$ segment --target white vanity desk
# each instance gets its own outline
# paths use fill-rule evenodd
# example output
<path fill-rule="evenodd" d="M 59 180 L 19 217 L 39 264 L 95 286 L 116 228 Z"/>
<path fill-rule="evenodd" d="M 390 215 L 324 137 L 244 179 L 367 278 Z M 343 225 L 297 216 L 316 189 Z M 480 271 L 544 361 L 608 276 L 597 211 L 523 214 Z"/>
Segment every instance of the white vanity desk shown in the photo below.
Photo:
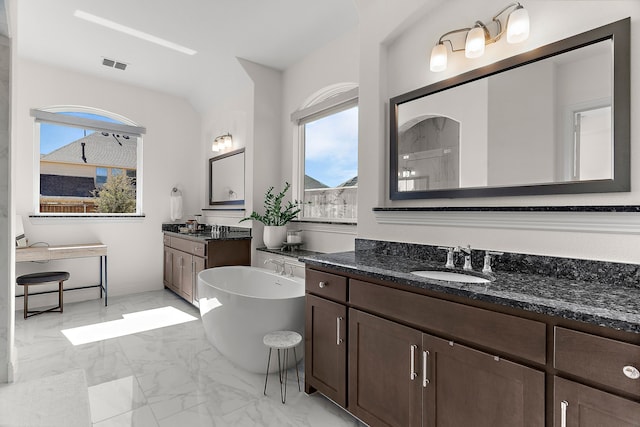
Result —
<path fill-rule="evenodd" d="M 100 287 L 100 297 L 102 298 L 104 292 L 105 307 L 107 304 L 108 287 L 107 276 L 107 245 L 100 243 L 91 243 L 87 244 L 76 244 L 49 246 L 37 246 L 20 248 L 16 248 L 16 262 L 26 262 L 31 261 L 40 262 L 53 260 L 94 257 L 100 257 L 99 270 L 99 275 L 100 279 L 98 284 L 72 288 L 66 290 L 77 289 L 83 289 L 96 287 Z"/>

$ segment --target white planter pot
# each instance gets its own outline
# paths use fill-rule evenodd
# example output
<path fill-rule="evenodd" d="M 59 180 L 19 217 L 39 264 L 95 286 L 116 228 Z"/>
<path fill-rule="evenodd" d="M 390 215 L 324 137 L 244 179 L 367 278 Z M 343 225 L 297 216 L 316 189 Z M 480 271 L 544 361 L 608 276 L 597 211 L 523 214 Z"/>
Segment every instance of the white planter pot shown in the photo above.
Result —
<path fill-rule="evenodd" d="M 265 245 L 268 249 L 280 249 L 283 245 L 286 239 L 286 226 L 264 226 L 263 240 Z"/>

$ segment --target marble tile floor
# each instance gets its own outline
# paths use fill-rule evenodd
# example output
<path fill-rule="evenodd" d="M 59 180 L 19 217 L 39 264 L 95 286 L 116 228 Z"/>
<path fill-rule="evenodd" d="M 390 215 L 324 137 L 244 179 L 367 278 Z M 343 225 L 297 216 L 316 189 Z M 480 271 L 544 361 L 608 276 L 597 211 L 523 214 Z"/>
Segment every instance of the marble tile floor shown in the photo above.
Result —
<path fill-rule="evenodd" d="M 298 391 L 295 382 L 295 372 L 290 372 L 286 404 L 281 404 L 277 374 L 270 376 L 267 396 L 263 396 L 264 376 L 245 372 L 235 367 L 206 340 L 197 309 L 166 290 L 110 298 L 108 308 L 99 300 L 67 304 L 63 314 L 48 313 L 24 320 L 18 311 L 16 318 L 17 373 L 15 383 L 3 386 L 5 390 L 16 390 L 8 395 L 17 402 L 24 402 L 34 397 L 19 392 L 21 384 L 56 375 L 76 375 L 79 369 L 84 371 L 91 417 L 87 424 L 96 427 L 133 426 L 137 427 L 260 426 L 313 426 L 324 427 L 363 426 L 360 422 L 319 394 L 309 395 Z M 170 306 L 197 319 L 155 329 L 131 328 L 127 334 L 74 346 L 61 331 L 82 326 L 98 324 L 102 327 L 91 331 L 88 336 L 95 338 L 107 328 L 102 325 L 119 324 L 124 314 L 144 312 Z M 55 395 L 43 398 L 55 406 Z M 36 425 L 52 425 L 44 422 Z"/>

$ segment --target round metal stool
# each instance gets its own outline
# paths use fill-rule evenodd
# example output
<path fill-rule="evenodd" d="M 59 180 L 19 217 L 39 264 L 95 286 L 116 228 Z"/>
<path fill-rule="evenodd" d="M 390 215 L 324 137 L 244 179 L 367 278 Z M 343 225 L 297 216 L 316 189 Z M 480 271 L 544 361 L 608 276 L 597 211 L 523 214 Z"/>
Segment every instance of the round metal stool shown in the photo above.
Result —
<path fill-rule="evenodd" d="M 298 388 L 301 392 L 299 377 L 297 356 L 295 347 L 302 341 L 302 337 L 299 333 L 291 331 L 278 331 L 269 333 L 264 336 L 263 342 L 269 349 L 267 368 L 265 379 L 265 385 L 263 394 L 266 395 L 266 391 L 269 372 L 271 354 L 273 349 L 277 349 L 278 363 L 281 397 L 283 405 L 286 400 L 287 376 L 287 369 L 286 367 L 288 359 L 289 349 L 293 347 Z M 282 359 L 279 351 L 284 350 L 284 356 Z"/>
<path fill-rule="evenodd" d="M 20 276 L 16 279 L 16 284 L 24 287 L 24 318 L 47 312 L 63 312 L 63 282 L 69 279 L 70 276 L 68 272 L 58 271 L 51 271 L 49 272 L 44 272 L 28 274 Z M 36 311 L 28 311 L 28 289 L 30 285 L 39 285 L 49 282 L 58 282 L 59 286 L 58 291 L 59 297 L 58 306 L 56 306 L 46 310 Z"/>

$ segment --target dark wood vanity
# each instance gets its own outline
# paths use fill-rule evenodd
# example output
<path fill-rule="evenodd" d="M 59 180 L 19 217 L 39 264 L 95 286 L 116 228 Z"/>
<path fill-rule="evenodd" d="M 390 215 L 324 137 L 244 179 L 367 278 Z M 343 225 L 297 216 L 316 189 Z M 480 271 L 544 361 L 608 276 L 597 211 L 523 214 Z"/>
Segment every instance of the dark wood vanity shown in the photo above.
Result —
<path fill-rule="evenodd" d="M 164 243 L 164 259 L 163 278 L 164 286 L 191 303 L 197 302 L 197 274 L 207 268 L 230 265 L 251 265 L 251 236 L 244 238 L 220 238 L 214 239 L 189 235 L 182 235 L 175 233 L 165 232 L 163 239 Z"/>
<path fill-rule="evenodd" d="M 319 391 L 371 426 L 484 426 L 488 427 L 539 426 L 640 426 L 640 379 L 632 379 L 640 366 L 640 334 L 476 300 L 412 287 L 355 273 L 314 264 L 306 269 L 305 391 Z"/>

